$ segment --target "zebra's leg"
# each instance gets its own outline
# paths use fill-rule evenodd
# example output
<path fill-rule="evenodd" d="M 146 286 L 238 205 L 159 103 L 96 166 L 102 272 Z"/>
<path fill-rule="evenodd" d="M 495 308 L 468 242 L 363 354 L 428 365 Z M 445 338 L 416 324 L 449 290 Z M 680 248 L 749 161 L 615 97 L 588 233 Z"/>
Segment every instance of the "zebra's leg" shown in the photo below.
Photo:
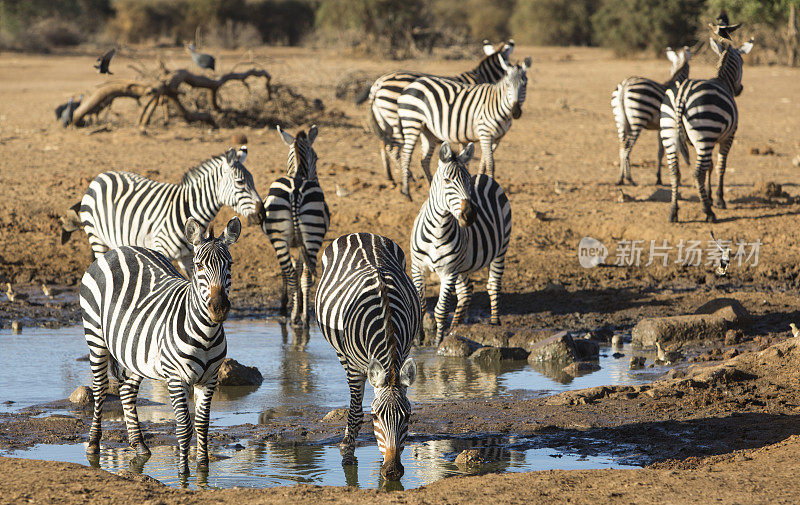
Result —
<path fill-rule="evenodd" d="M 389 158 L 390 154 L 390 146 L 382 141 L 381 144 L 381 156 L 382 164 L 386 172 L 387 179 L 393 183 L 395 182 L 392 173 L 391 163 Z"/>
<path fill-rule="evenodd" d="M 454 275 L 449 277 L 441 277 L 440 282 L 440 291 L 438 301 L 435 309 L 436 331 L 436 336 L 435 345 L 438 346 L 441 342 L 448 327 L 448 318 L 452 303 L 454 293 L 456 278 Z"/>
<path fill-rule="evenodd" d="M 350 391 L 350 406 L 348 416 L 347 424 L 341 445 L 340 450 L 342 457 L 342 465 L 351 465 L 358 464 L 354 454 L 355 448 L 355 442 L 363 421 L 363 397 L 366 378 L 364 374 L 347 366 L 346 368 L 347 378 Z"/>
<path fill-rule="evenodd" d="M 138 375 L 130 375 L 124 379 L 119 389 L 120 398 L 123 408 L 125 421 L 130 445 L 135 449 L 137 455 L 150 455 L 150 451 L 144 441 L 139 422 L 136 406 L 136 400 L 138 395 L 139 387 L 143 377 Z"/>
<path fill-rule="evenodd" d="M 187 402 L 188 392 L 188 385 L 179 378 L 171 378 L 167 384 L 172 406 L 176 417 L 176 432 L 179 448 L 179 454 L 178 469 L 180 475 L 189 475 L 188 460 L 189 450 L 192 434 L 192 423 Z"/>
<path fill-rule="evenodd" d="M 294 263 L 295 266 L 294 271 L 295 271 L 293 295 L 292 324 L 296 324 L 300 322 L 305 310 L 303 303 L 305 299 L 301 291 L 302 287 L 302 278 L 304 271 L 304 262 L 301 260 Z"/>
<path fill-rule="evenodd" d="M 303 261 L 302 270 L 301 284 L 300 284 L 302 296 L 302 304 L 303 308 L 302 313 L 302 321 L 305 326 L 309 326 L 310 314 L 310 306 L 309 304 L 310 290 L 313 284 L 313 280 L 314 268 L 310 265 L 304 262 Z"/>
<path fill-rule="evenodd" d="M 420 163 L 421 163 L 421 167 L 430 185 L 432 178 L 430 168 L 431 160 L 433 156 L 435 148 L 437 144 L 437 140 L 427 129 L 422 132 L 420 138 L 422 157 Z"/>
<path fill-rule="evenodd" d="M 427 272 L 423 265 L 416 261 L 412 261 L 412 269 L 411 267 L 412 280 L 419 296 L 421 308 L 421 315 L 424 321 L 427 310 L 427 304 L 425 295 L 426 287 L 426 281 L 425 276 Z M 419 345 L 424 344 L 424 326 L 421 323 L 418 338 Z"/>
<path fill-rule="evenodd" d="M 455 288 L 456 290 L 457 304 L 452 322 L 453 326 L 463 323 L 470 306 L 473 292 L 473 284 L 471 278 L 466 274 L 462 274 L 457 277 Z"/>
<path fill-rule="evenodd" d="M 490 324 L 495 325 L 499 324 L 500 307 L 499 298 L 502 285 L 502 277 L 504 272 L 505 262 L 505 252 L 492 260 L 489 267 L 489 273 L 487 285 L 487 291 L 490 299 L 491 313 Z"/>
<path fill-rule="evenodd" d="M 493 151 L 492 147 L 493 143 L 491 137 L 481 137 L 480 141 L 482 158 L 481 159 L 481 163 L 484 168 L 485 169 L 480 172 L 494 178 L 494 166 Z"/>
<path fill-rule="evenodd" d="M 712 222 L 716 222 L 716 217 L 712 209 L 710 196 L 706 189 L 706 175 L 711 166 L 713 144 L 711 149 L 703 149 L 697 150 L 696 164 L 694 172 L 695 184 L 706 215 L 706 221 Z"/>
<path fill-rule="evenodd" d="M 401 155 L 401 166 L 402 172 L 401 193 L 411 200 L 409 189 L 410 165 L 414 149 L 421 132 L 423 125 L 417 121 L 403 121 L 401 125 L 404 140 Z"/>
<path fill-rule="evenodd" d="M 619 152 L 620 160 L 620 171 L 619 178 L 616 184 L 619 185 L 624 185 L 626 179 L 631 185 L 636 185 L 632 178 L 630 163 L 630 153 L 638 138 L 640 131 L 638 130 L 632 130 L 625 138 L 620 140 L 620 148 Z"/>
<path fill-rule="evenodd" d="M 110 356 L 107 348 L 100 334 L 99 330 L 86 328 L 87 339 L 90 349 L 90 364 L 93 377 L 92 388 L 94 404 L 92 420 L 89 435 L 89 441 L 87 446 L 86 453 L 94 455 L 99 453 L 102 430 L 101 426 L 103 405 L 108 391 L 108 369 Z"/>
<path fill-rule="evenodd" d="M 199 385 L 195 386 L 195 426 L 197 438 L 197 450 L 196 463 L 199 470 L 203 469 L 207 470 L 209 465 L 208 444 L 208 435 L 210 416 L 210 410 L 212 398 L 214 392 L 217 384 L 217 378 L 210 380 L 204 385 Z"/>
<path fill-rule="evenodd" d="M 724 179 L 727 163 L 727 157 L 732 146 L 734 136 L 732 135 L 719 144 L 719 149 L 716 166 L 717 174 L 717 193 L 715 201 L 715 205 L 719 208 L 723 209 L 727 208 L 724 198 Z"/>
<path fill-rule="evenodd" d="M 663 185 L 661 175 L 664 153 L 664 147 L 659 137 L 658 140 L 658 147 L 657 162 L 656 181 L 655 185 L 659 186 Z"/>
<path fill-rule="evenodd" d="M 288 243 L 281 238 L 271 238 L 271 242 L 275 250 L 277 259 L 281 269 L 283 281 L 283 288 L 281 300 L 280 315 L 285 317 L 289 315 L 288 304 L 288 299 L 295 296 L 296 286 L 296 274 Z"/>
<path fill-rule="evenodd" d="M 680 179 L 678 155 L 678 147 L 671 142 L 663 146 L 666 152 L 667 162 L 670 172 L 671 200 L 669 222 L 678 222 L 678 204 Z M 671 133 L 665 127 L 660 132 L 662 143 L 669 141 Z"/>

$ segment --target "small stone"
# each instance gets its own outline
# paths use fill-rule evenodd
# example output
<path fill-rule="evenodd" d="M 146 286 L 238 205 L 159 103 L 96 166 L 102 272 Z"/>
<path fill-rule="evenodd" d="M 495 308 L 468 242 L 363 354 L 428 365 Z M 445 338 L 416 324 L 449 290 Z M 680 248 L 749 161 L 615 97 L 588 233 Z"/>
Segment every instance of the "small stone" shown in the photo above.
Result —
<path fill-rule="evenodd" d="M 743 332 L 739 329 L 730 329 L 726 331 L 725 338 L 725 345 L 735 345 L 741 343 L 743 339 Z"/>
<path fill-rule="evenodd" d="M 453 335 L 449 335 L 443 339 L 437 350 L 437 354 L 441 356 L 464 357 L 468 357 L 482 346 L 478 343 L 463 337 Z"/>
<path fill-rule="evenodd" d="M 623 345 L 623 336 L 620 334 L 615 334 L 612 336 L 611 343 L 612 347 L 617 348 L 621 348 Z"/>
<path fill-rule="evenodd" d="M 612 356 L 613 358 L 618 359 L 625 356 L 625 354 L 624 353 L 616 352 L 612 354 Z"/>
<path fill-rule="evenodd" d="M 93 402 L 93 397 L 91 388 L 87 386 L 80 386 L 74 390 L 68 398 L 71 403 L 79 405 L 86 405 Z"/>
<path fill-rule="evenodd" d="M 455 460 L 455 464 L 460 467 L 466 467 L 479 465 L 485 462 L 480 453 L 480 451 L 476 449 L 469 449 L 463 451 L 459 453 Z"/>
<path fill-rule="evenodd" d="M 563 372 L 568 374 L 574 377 L 579 375 L 596 371 L 601 369 L 599 364 L 594 362 L 588 361 L 578 361 L 570 364 L 562 369 Z"/>
<path fill-rule="evenodd" d="M 733 348 L 725 351 L 722 355 L 724 359 L 730 359 L 735 357 L 739 355 L 739 351 L 735 348 Z"/>
<path fill-rule="evenodd" d="M 528 362 L 537 362 L 554 361 L 563 362 L 567 364 L 576 360 L 579 354 L 574 341 L 567 332 L 563 331 L 552 336 L 537 342 L 530 347 L 530 353 L 528 357 Z"/>
<path fill-rule="evenodd" d="M 793 166 L 800 168 L 800 155 L 798 155 L 794 157 L 792 161 Z"/>
<path fill-rule="evenodd" d="M 348 415 L 349 411 L 347 408 L 336 409 L 332 410 L 325 415 L 322 419 L 324 421 L 342 421 L 346 419 Z"/>
<path fill-rule="evenodd" d="M 488 364 L 503 361 L 513 361 L 526 360 L 528 356 L 528 352 L 521 348 L 515 347 L 483 347 L 477 350 L 470 356 L 474 361 Z"/>
<path fill-rule="evenodd" d="M 220 366 L 218 374 L 218 384 L 222 386 L 259 386 L 263 381 L 263 376 L 256 367 L 249 367 L 241 364 L 230 358 L 225 358 Z"/>
<path fill-rule="evenodd" d="M 638 369 L 643 368 L 646 360 L 647 359 L 643 356 L 632 356 L 630 360 L 630 369 Z"/>
<path fill-rule="evenodd" d="M 18 320 L 13 320 L 11 326 L 12 332 L 15 334 L 21 334 L 23 326 L 21 322 Z"/>

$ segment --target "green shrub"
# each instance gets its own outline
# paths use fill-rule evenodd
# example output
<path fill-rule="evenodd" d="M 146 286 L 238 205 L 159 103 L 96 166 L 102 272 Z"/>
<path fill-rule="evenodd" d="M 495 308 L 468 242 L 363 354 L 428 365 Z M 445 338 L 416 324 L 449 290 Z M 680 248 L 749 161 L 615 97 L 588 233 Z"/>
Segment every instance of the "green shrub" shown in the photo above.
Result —
<path fill-rule="evenodd" d="M 566 2 L 558 0 L 518 0 L 510 22 L 513 37 L 519 42 L 527 44 L 540 45 L 592 45 L 591 17 L 597 9 L 600 0 L 577 0 Z"/>

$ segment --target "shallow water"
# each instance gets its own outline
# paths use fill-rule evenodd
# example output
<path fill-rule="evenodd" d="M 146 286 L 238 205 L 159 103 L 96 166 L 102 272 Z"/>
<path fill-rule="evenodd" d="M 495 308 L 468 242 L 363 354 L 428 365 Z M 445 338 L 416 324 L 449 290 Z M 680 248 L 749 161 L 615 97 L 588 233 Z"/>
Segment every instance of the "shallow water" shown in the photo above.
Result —
<path fill-rule="evenodd" d="M 219 387 L 212 404 L 212 429 L 246 423 L 268 423 L 270 418 L 282 416 L 301 416 L 307 408 L 328 409 L 348 406 L 349 396 L 345 375 L 334 352 L 315 327 L 305 343 L 275 321 L 237 321 L 226 323 L 229 357 L 260 370 L 265 380 L 260 387 Z M 600 370 L 574 379 L 560 372 L 560 368 L 533 367 L 524 362 L 507 362 L 493 366 L 478 365 L 469 359 L 437 356 L 431 349 L 413 349 L 418 366 L 417 380 L 408 392 L 412 402 L 433 402 L 444 399 L 495 397 L 521 391 L 542 394 L 602 385 L 647 383 L 664 370 L 629 371 L 630 345 L 621 350 L 625 357 L 614 359 L 610 348 L 601 348 Z M 0 412 L 12 411 L 65 398 L 78 386 L 91 383 L 89 362 L 75 360 L 88 352 L 80 326 L 57 329 L 26 328 L 20 336 L 0 330 L 0 392 Z M 281 485 L 298 482 L 339 485 L 350 483 L 373 487 L 379 485 L 379 453 L 376 446 L 358 447 L 357 454 L 362 463 L 357 471 L 343 472 L 337 447 L 316 444 L 290 447 L 257 444 L 240 450 L 222 449 L 223 460 L 212 462 L 208 484 L 215 487 Z M 461 445 L 477 444 L 473 441 L 447 439 L 410 444 L 402 455 L 407 474 L 401 482 L 406 488 L 415 487 L 461 472 L 452 462 Z M 493 471 L 519 471 L 578 468 L 603 468 L 615 463 L 608 458 L 561 454 L 550 457 L 556 450 L 543 448 L 514 449 L 508 440 L 494 448 L 504 452 L 501 461 L 483 468 Z M 147 380 L 142 385 L 139 396 L 161 404 L 138 407 L 140 420 L 162 421 L 174 419 L 165 385 Z M 82 444 L 64 445 L 40 445 L 14 456 L 87 463 Z M 174 447 L 157 447 L 143 469 L 148 475 L 176 485 Z M 114 471 L 127 467 L 134 453 L 128 449 L 104 448 L 99 466 Z M 121 421 L 121 412 L 108 412 L 103 419 Z M 373 392 L 367 387 L 363 406 L 369 408 Z"/>

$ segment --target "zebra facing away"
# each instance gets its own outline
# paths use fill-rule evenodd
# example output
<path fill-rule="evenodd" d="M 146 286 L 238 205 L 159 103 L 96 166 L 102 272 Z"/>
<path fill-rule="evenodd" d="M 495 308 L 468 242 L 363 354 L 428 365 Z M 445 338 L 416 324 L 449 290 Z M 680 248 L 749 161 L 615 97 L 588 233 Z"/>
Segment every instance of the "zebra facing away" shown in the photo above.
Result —
<path fill-rule="evenodd" d="M 266 217 L 261 226 L 276 252 L 283 276 L 283 288 L 281 302 L 281 314 L 286 317 L 289 294 L 292 298 L 292 322 L 308 324 L 310 311 L 309 296 L 317 261 L 317 254 L 330 224 L 330 214 L 321 188 L 318 183 L 316 168 L 317 156 L 312 146 L 318 134 L 318 130 L 315 124 L 307 133 L 300 131 L 295 138 L 278 127 L 280 135 L 289 148 L 287 174 L 274 182 L 264 203 Z M 290 250 L 293 246 L 301 251 L 298 260 L 293 259 Z"/>
<path fill-rule="evenodd" d="M 716 206 L 725 209 L 724 192 L 724 176 L 727 158 L 738 126 L 738 110 L 734 99 L 742 92 L 743 54 L 749 54 L 753 46 L 752 39 L 738 49 L 726 43 L 718 43 L 712 38 L 709 44 L 719 56 L 716 77 L 708 80 L 690 79 L 667 89 L 661 108 L 660 122 L 661 132 L 660 137 L 666 151 L 671 180 L 671 199 L 670 222 L 678 222 L 678 191 L 679 179 L 678 150 L 688 160 L 687 136 L 696 152 L 694 176 L 697 189 L 708 221 L 716 222 L 710 198 L 711 186 L 712 155 L 715 144 L 719 144 L 717 164 L 717 183 Z M 708 173 L 708 189 L 705 180 Z"/>
<path fill-rule="evenodd" d="M 239 219 L 234 216 L 219 237 L 203 238 L 203 227 L 191 217 L 185 225 L 185 239 L 193 248 L 194 275 L 188 280 L 183 278 L 165 255 L 151 249 L 125 246 L 111 250 L 93 262 L 82 278 L 79 294 L 86 340 L 90 350 L 94 407 L 87 454 L 98 454 L 101 435 L 102 408 L 107 393 L 109 369 L 120 382 L 120 395 L 130 444 L 139 455 L 150 455 L 141 433 L 135 403 L 141 381 L 145 378 L 166 381 L 176 418 L 176 428 L 179 447 L 179 474 L 188 475 L 188 456 L 193 427 L 186 400 L 191 386 L 195 391 L 195 418 L 197 438 L 197 468 L 206 471 L 209 462 L 207 440 L 211 399 L 216 386 L 218 369 L 226 354 L 226 339 L 222 324 L 231 308 L 228 297 L 231 281 L 229 246 L 236 242 L 242 229 Z"/>
<path fill-rule="evenodd" d="M 404 473 L 401 457 L 411 409 L 406 393 L 416 376 L 416 364 L 409 354 L 413 339 L 421 327 L 420 302 L 413 284 L 405 271 L 405 257 L 400 247 L 386 237 L 365 233 L 343 235 L 335 240 L 323 251 L 322 262 L 323 269 L 315 300 L 318 323 L 324 336 L 333 347 L 346 373 L 350 391 L 350 405 L 347 424 L 341 446 L 343 465 L 355 464 L 355 441 L 363 420 L 362 401 L 366 379 L 373 385 L 375 396 L 372 406 L 374 432 L 383 460 L 381 475 L 388 480 L 398 480 Z"/>
<path fill-rule="evenodd" d="M 394 182 L 390 164 L 390 156 L 395 150 L 394 162 L 399 163 L 399 153 L 402 148 L 403 140 L 398 113 L 398 99 L 402 91 L 410 84 L 422 77 L 433 76 L 419 72 L 399 71 L 383 75 L 374 82 L 369 93 L 369 112 L 373 131 L 381 140 L 381 159 L 388 179 Z M 483 48 L 485 56 L 474 69 L 452 77 L 442 77 L 466 84 L 495 83 L 504 76 L 509 57 L 514 49 L 514 41 L 510 40 L 495 47 L 485 41 Z"/>
<path fill-rule="evenodd" d="M 191 275 L 192 251 L 183 234 L 185 221 L 192 216 L 205 229 L 225 204 L 252 222 L 262 223 L 264 216 L 263 204 L 255 188 L 252 176 L 243 164 L 248 152 L 245 145 L 238 150 L 231 148 L 226 153 L 209 159 L 185 173 L 180 184 L 161 183 L 130 172 L 116 171 L 102 173 L 94 179 L 80 202 L 71 208 L 63 221 L 62 244 L 68 240 L 72 232 L 82 227 L 88 236 L 94 257 L 98 258 L 110 249 L 126 245 L 145 247 L 159 251 L 171 260 L 177 261 L 187 278 Z"/>
<path fill-rule="evenodd" d="M 518 119 L 521 115 L 527 87 L 527 72 L 532 62 L 528 56 L 522 65 L 510 65 L 500 60 L 506 71 L 504 78 L 494 84 L 468 85 L 445 79 L 430 77 L 420 78 L 405 88 L 398 100 L 398 108 L 404 142 L 401 163 L 403 174 L 401 192 L 410 198 L 408 183 L 411 158 L 418 139 L 421 139 L 422 151 L 421 165 L 427 177 L 431 179 L 429 165 L 436 144 L 452 142 L 457 143 L 480 142 L 482 153 L 481 172 L 494 177 L 494 164 L 493 151 L 499 141 L 511 127 L 512 119 Z"/>
<path fill-rule="evenodd" d="M 471 177 L 466 167 L 474 152 L 474 146 L 471 142 L 457 157 L 447 142 L 440 147 L 438 169 L 432 181 L 429 195 L 414 222 L 411 237 L 412 277 L 421 302 L 422 314 L 426 312 L 425 288 L 427 271 L 433 270 L 440 278 L 440 292 L 435 310 L 436 330 L 436 345 L 440 343 L 448 326 L 447 320 L 454 291 L 457 297 L 457 304 L 452 324 L 458 324 L 463 321 L 470 304 L 473 288 L 469 274 L 489 266 L 487 289 L 491 306 L 491 324 L 499 324 L 499 297 L 506 253 L 511 231 L 511 208 L 505 193 L 493 178 L 481 173 Z"/>
<path fill-rule="evenodd" d="M 631 176 L 630 161 L 630 153 L 642 130 L 660 130 L 660 107 L 667 89 L 675 82 L 683 82 L 688 78 L 689 70 L 690 51 L 687 46 L 676 52 L 671 48 L 667 48 L 666 53 L 672 65 L 669 79 L 663 83 L 640 77 L 631 77 L 622 81 L 612 93 L 612 108 L 619 135 L 620 173 L 617 185 L 623 185 L 626 179 L 631 185 L 636 185 Z M 664 150 L 660 138 L 658 138 L 658 150 L 656 180 L 657 185 L 662 185 L 661 172 Z"/>

